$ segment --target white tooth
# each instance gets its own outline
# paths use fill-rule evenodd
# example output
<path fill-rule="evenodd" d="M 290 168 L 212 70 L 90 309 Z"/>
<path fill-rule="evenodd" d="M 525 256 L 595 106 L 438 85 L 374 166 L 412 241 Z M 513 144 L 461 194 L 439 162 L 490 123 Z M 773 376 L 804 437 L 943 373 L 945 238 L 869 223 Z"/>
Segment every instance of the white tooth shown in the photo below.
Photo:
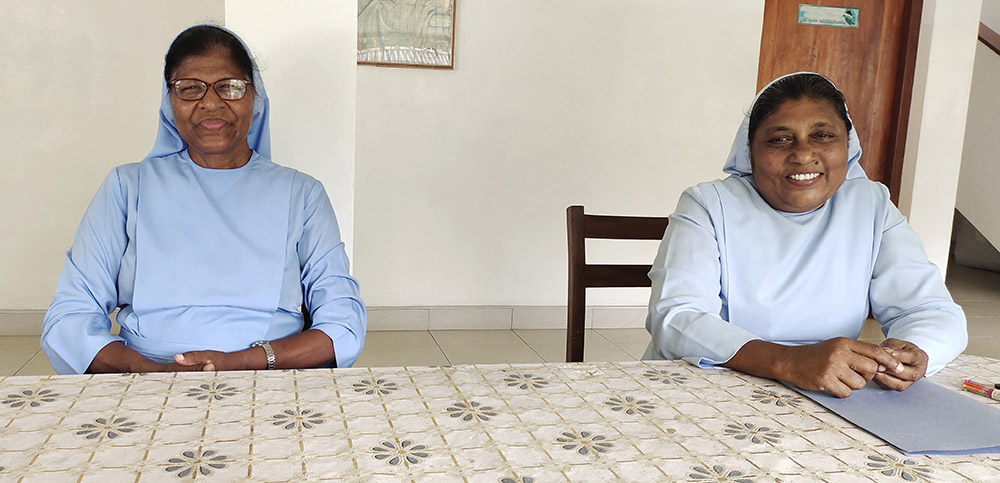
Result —
<path fill-rule="evenodd" d="M 790 176 L 793 180 L 803 181 L 804 180 L 809 180 L 813 179 L 818 176 L 819 176 L 819 173 L 809 173 L 807 174 L 794 174 Z"/>

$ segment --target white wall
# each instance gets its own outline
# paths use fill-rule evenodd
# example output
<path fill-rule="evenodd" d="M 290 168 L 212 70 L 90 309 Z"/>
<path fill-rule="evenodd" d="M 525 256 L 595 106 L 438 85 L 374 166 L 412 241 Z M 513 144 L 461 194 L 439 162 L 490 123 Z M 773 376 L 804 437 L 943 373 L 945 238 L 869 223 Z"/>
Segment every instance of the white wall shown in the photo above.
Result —
<path fill-rule="evenodd" d="M 350 1 L 303 0 L 291 2 L 277 2 L 269 0 L 226 0 L 226 25 L 242 36 L 251 47 L 262 70 L 261 74 L 270 100 L 271 114 L 272 156 L 275 162 L 307 173 L 323 182 L 334 205 L 349 258 L 354 248 L 354 164 L 355 142 L 357 5 Z"/>
<path fill-rule="evenodd" d="M 0 309 L 47 309 L 65 256 L 82 215 L 104 177 L 113 166 L 139 160 L 149 152 L 155 137 L 162 81 L 163 57 L 170 42 L 181 29 L 194 23 L 223 21 L 223 0 L 209 1 L 136 2 L 129 0 L 104 0 L 92 2 L 36 0 L 4 2 L 0 23 L 0 141 L 5 153 L 0 165 L 0 301 Z"/>
<path fill-rule="evenodd" d="M 982 0 L 982 8 L 980 21 L 988 26 L 995 31 L 1000 32 L 1000 0 Z"/>
<path fill-rule="evenodd" d="M 1000 137 L 997 132 L 1000 121 L 1000 56 L 979 42 L 976 52 L 975 65 L 969 106 L 956 207 L 995 247 L 1000 247 L 1000 213 L 998 209 L 997 195 L 1000 191 L 1000 180 L 995 173 L 1000 162 Z"/>
<path fill-rule="evenodd" d="M 358 78 L 356 271 L 367 303 L 374 306 L 439 305 L 563 305 L 566 299 L 566 206 L 582 203 L 589 212 L 665 215 L 673 211 L 680 192 L 689 185 L 719 177 L 733 135 L 754 94 L 763 10 L 763 1 L 730 0 L 713 2 L 624 0 L 506 0 L 501 2 L 465 1 L 458 4 L 455 71 L 359 66 Z M 646 305 L 649 291 L 592 291 L 589 302 L 597 304 Z M 655 242 L 648 247 L 601 250 L 616 260 L 650 261 L 655 251 Z"/>
<path fill-rule="evenodd" d="M 903 168 L 899 207 L 923 242 L 929 258 L 944 272 L 947 266 L 953 216 L 958 182 L 981 5 L 979 0 L 952 2 L 940 0 L 926 0 L 923 7 L 909 123 Z"/>

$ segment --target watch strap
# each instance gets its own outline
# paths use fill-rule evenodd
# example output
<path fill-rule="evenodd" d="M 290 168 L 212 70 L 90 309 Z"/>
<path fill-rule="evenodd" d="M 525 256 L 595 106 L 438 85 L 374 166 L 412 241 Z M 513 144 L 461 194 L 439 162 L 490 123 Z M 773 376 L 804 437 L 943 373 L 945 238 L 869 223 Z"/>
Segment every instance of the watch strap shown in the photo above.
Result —
<path fill-rule="evenodd" d="M 267 360 L 267 370 L 274 370 L 275 368 L 276 358 L 272 348 L 269 342 L 270 341 L 263 340 L 251 343 L 251 347 L 261 347 L 265 352 Z"/>

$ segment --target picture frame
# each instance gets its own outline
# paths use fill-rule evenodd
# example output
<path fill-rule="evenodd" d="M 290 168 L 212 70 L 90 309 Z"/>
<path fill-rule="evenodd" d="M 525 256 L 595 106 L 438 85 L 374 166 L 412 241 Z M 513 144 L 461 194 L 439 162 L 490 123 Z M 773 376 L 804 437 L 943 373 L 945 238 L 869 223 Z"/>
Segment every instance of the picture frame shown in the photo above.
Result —
<path fill-rule="evenodd" d="M 457 0 L 358 0 L 358 65 L 364 65 L 450 69 L 454 68 L 455 13 Z"/>

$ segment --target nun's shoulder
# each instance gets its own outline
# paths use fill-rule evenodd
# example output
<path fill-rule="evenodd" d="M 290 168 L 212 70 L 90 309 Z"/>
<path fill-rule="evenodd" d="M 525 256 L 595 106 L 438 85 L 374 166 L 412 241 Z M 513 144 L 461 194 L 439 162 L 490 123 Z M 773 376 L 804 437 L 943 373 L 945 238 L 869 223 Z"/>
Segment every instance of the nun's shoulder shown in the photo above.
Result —
<path fill-rule="evenodd" d="M 725 178 L 700 183 L 684 190 L 682 197 L 691 197 L 704 206 L 719 205 L 734 201 L 746 200 L 753 197 L 756 192 L 748 176 L 733 175 Z"/>
<path fill-rule="evenodd" d="M 845 180 L 840 190 L 838 190 L 838 197 L 848 199 L 854 204 L 865 206 L 870 206 L 877 209 L 883 209 L 892 203 L 888 189 L 884 184 L 865 178 L 855 178 Z"/>
<path fill-rule="evenodd" d="M 106 180 L 106 184 L 117 180 L 117 186 L 119 190 L 123 195 L 127 195 L 131 191 L 137 190 L 139 175 L 139 162 L 134 162 L 117 166 L 111 169 Z"/>
<path fill-rule="evenodd" d="M 138 177 L 140 163 L 137 162 L 120 165 L 112 169 L 112 170 L 122 182 L 127 182 L 131 183 L 137 181 Z"/>
<path fill-rule="evenodd" d="M 262 172 L 269 176 L 274 176 L 276 179 L 290 176 L 292 180 L 292 185 L 294 190 L 303 190 L 307 192 L 316 189 L 317 185 L 321 187 L 322 183 L 310 175 L 290 167 L 278 164 L 265 157 L 261 156 L 261 163 L 259 163 Z"/>
<path fill-rule="evenodd" d="M 322 182 L 308 174 L 293 168 L 276 164 L 269 161 L 269 165 L 268 169 L 272 171 L 269 175 L 272 175 L 275 179 L 284 178 L 284 176 L 291 176 L 291 195 L 293 200 L 300 200 L 304 206 L 312 205 L 323 199 L 328 199 L 329 196 Z M 277 173 L 281 173 L 280 177 Z"/>

